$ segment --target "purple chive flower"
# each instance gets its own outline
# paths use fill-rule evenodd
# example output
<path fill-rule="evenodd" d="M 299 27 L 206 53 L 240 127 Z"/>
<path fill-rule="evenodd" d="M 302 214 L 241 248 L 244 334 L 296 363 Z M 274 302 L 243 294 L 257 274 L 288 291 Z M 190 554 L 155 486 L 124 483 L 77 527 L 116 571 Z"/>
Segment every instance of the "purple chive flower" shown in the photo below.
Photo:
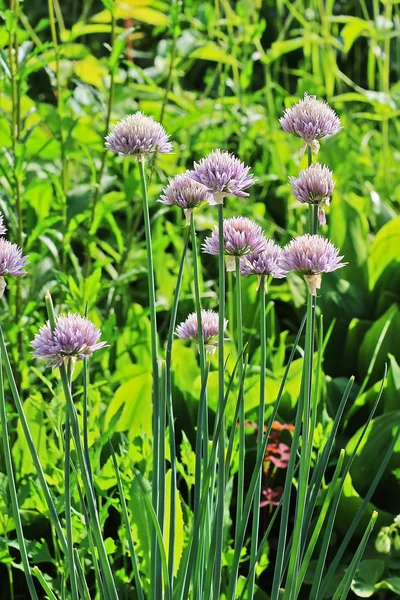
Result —
<path fill-rule="evenodd" d="M 241 276 L 257 275 L 259 281 L 258 288 L 260 284 L 262 276 L 270 276 L 281 279 L 285 277 L 286 271 L 281 267 L 281 262 L 283 251 L 274 241 L 265 239 L 265 243 L 264 250 L 259 254 L 248 254 L 240 260 Z"/>
<path fill-rule="evenodd" d="M 249 195 L 245 190 L 249 188 L 255 181 L 253 175 L 249 173 L 250 168 L 229 152 L 216 149 L 210 153 L 198 163 L 194 163 L 194 170 L 189 172 L 190 177 L 195 181 L 204 185 L 213 196 L 213 204 L 222 204 L 225 196 L 230 196 L 245 197 Z"/>
<path fill-rule="evenodd" d="M 23 275 L 27 272 L 24 268 L 28 262 L 28 258 L 22 255 L 22 251 L 20 247 L 3 238 L 0 238 L 0 276 L 19 276 Z"/>
<path fill-rule="evenodd" d="M 96 350 L 104 347 L 107 343 L 98 341 L 101 335 L 101 331 L 88 319 L 78 314 L 69 313 L 66 315 L 60 315 L 57 319 L 54 331 L 52 331 L 48 321 L 45 325 L 41 327 L 39 332 L 31 343 L 36 358 L 42 358 L 49 361 L 49 365 L 55 367 L 60 366 L 69 359 L 83 359 L 91 354 Z"/>
<path fill-rule="evenodd" d="M 305 234 L 294 239 L 284 248 L 283 254 L 281 260 L 281 267 L 288 272 L 295 271 L 304 276 L 311 294 L 316 296 L 316 290 L 320 288 L 321 284 L 321 274 L 331 272 L 341 268 L 349 264 L 340 262 L 343 256 L 339 256 L 339 250 L 328 240 L 318 235 Z"/>
<path fill-rule="evenodd" d="M 326 220 L 325 213 L 322 207 L 329 206 L 330 200 L 334 189 L 335 183 L 332 177 L 332 172 L 325 166 L 317 163 L 314 165 L 310 165 L 307 169 L 300 172 L 298 177 L 289 177 L 292 191 L 297 200 L 303 203 L 318 205 L 318 217 L 321 225 L 326 225 Z"/>
<path fill-rule="evenodd" d="M 203 337 L 206 350 L 213 355 L 218 344 L 217 340 L 219 329 L 219 317 L 218 313 L 212 310 L 201 310 L 201 321 Z M 191 313 L 184 322 L 177 326 L 176 330 L 176 334 L 180 339 L 198 341 L 198 322 L 196 313 Z M 224 330 L 226 329 L 228 322 L 225 318 L 224 321 Z"/>
<path fill-rule="evenodd" d="M 163 126 L 151 117 L 147 116 L 140 112 L 136 112 L 123 118 L 117 123 L 109 134 L 105 137 L 105 147 L 116 154 L 120 154 L 124 156 L 132 155 L 141 160 L 150 154 L 156 152 L 167 154 L 172 152 L 172 145 L 166 132 Z"/>
<path fill-rule="evenodd" d="M 4 224 L 4 219 L 3 214 L 0 213 L 0 235 L 4 235 L 7 231 L 7 229 Z"/>
<path fill-rule="evenodd" d="M 291 133 L 303 139 L 305 143 L 302 149 L 302 155 L 307 146 L 311 147 L 312 151 L 317 154 L 319 150 L 319 140 L 327 136 L 335 134 L 342 129 L 339 118 L 333 109 L 330 108 L 327 102 L 318 100 L 315 96 L 305 93 L 303 98 L 297 103 L 290 108 L 284 111 L 284 115 L 279 120 L 281 125 L 286 132 Z"/>
<path fill-rule="evenodd" d="M 192 179 L 187 173 L 177 175 L 173 179 L 169 179 L 169 183 L 164 189 L 160 199 L 157 201 L 166 205 L 176 205 L 184 210 L 186 218 L 186 225 L 190 225 L 190 219 L 193 209 L 213 200 L 212 196 L 205 186 Z"/>
<path fill-rule="evenodd" d="M 245 217 L 233 217 L 228 219 L 224 219 L 223 233 L 224 241 L 224 254 L 227 255 L 227 270 L 235 270 L 235 263 L 234 256 L 240 257 L 249 254 L 259 254 L 264 250 L 265 244 L 265 240 L 262 228 L 252 220 Z M 218 227 L 214 227 L 211 236 L 206 238 L 202 246 L 203 253 L 218 255 L 219 251 L 219 232 Z"/>

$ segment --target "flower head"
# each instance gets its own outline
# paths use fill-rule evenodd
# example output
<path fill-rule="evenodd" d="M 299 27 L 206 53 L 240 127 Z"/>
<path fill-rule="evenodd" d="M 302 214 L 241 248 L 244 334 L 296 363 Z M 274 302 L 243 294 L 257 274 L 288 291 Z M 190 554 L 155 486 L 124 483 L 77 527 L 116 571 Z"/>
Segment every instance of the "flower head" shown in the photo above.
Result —
<path fill-rule="evenodd" d="M 212 310 L 201 310 L 201 322 L 203 338 L 206 350 L 212 354 L 214 354 L 218 343 L 216 339 L 218 337 L 219 329 L 219 317 L 218 313 Z M 179 338 L 185 340 L 198 340 L 198 321 L 196 313 L 191 313 L 184 322 L 177 326 L 176 333 Z M 225 318 L 224 321 L 224 330 L 226 329 L 228 322 Z"/>
<path fill-rule="evenodd" d="M 157 201 L 166 205 L 177 205 L 185 211 L 186 217 L 186 224 L 189 225 L 190 221 L 190 217 L 193 209 L 198 207 L 208 202 L 212 202 L 212 196 L 205 186 L 195 181 L 186 173 L 180 174 L 169 180 L 169 184 L 164 189 L 160 199 Z"/>
<path fill-rule="evenodd" d="M 24 268 L 28 262 L 28 258 L 22 255 L 22 251 L 20 247 L 3 238 L 0 238 L 0 276 L 8 275 L 13 276 L 19 276 L 23 275 L 27 272 Z"/>
<path fill-rule="evenodd" d="M 251 253 L 258 254 L 264 250 L 265 244 L 265 240 L 262 228 L 252 220 L 245 217 L 233 217 L 228 219 L 224 219 L 223 229 L 224 247 L 224 254 L 230 256 L 236 256 L 240 257 Z M 203 253 L 218 255 L 219 251 L 219 232 L 218 227 L 214 227 L 211 236 L 207 237 L 202 246 Z M 234 270 L 234 262 L 228 261 L 227 266 L 228 270 Z"/>
<path fill-rule="evenodd" d="M 297 103 L 290 108 L 284 111 L 284 115 L 279 120 L 281 125 L 286 132 L 291 133 L 303 139 L 305 143 L 304 149 L 309 145 L 315 153 L 318 153 L 319 147 L 318 140 L 330 135 L 336 134 L 341 128 L 340 120 L 334 110 L 329 107 L 328 103 L 318 100 L 315 96 L 305 93 L 303 98 Z"/>
<path fill-rule="evenodd" d="M 305 170 L 300 172 L 298 177 L 289 177 L 292 191 L 297 200 L 303 203 L 318 205 L 318 216 L 321 225 L 326 225 L 326 220 L 325 213 L 322 207 L 329 206 L 330 200 L 334 189 L 335 183 L 332 177 L 332 173 L 327 166 L 318 163 L 310 166 Z"/>
<path fill-rule="evenodd" d="M 239 159 L 229 152 L 216 149 L 211 152 L 197 163 L 194 163 L 194 170 L 189 172 L 190 177 L 194 180 L 206 186 L 208 190 L 213 196 L 215 205 L 222 203 L 224 197 L 229 196 L 245 197 L 249 195 L 245 190 L 249 188 L 255 181 L 253 176 L 249 173 L 250 167 L 246 166 Z"/>
<path fill-rule="evenodd" d="M 339 250 L 328 240 L 318 235 L 305 234 L 294 239 L 284 248 L 281 263 L 282 268 L 288 272 L 295 271 L 303 275 L 308 285 L 311 294 L 316 296 L 316 289 L 319 289 L 321 284 L 321 274 L 331 272 L 346 266 L 347 263 L 340 262 L 343 256 L 339 256 Z"/>
<path fill-rule="evenodd" d="M 91 354 L 96 350 L 104 347 L 107 343 L 98 341 L 101 335 L 101 331 L 88 319 L 78 314 L 69 313 L 66 315 L 60 315 L 57 319 L 54 331 L 52 331 L 49 321 L 45 325 L 41 327 L 39 332 L 31 343 L 36 358 L 42 358 L 48 360 L 50 365 L 55 367 L 60 366 L 69 359 L 83 359 Z"/>
<path fill-rule="evenodd" d="M 264 250 L 258 254 L 249 254 L 242 258 L 240 264 L 242 276 L 257 275 L 259 279 L 259 285 L 262 276 L 271 276 L 275 278 L 284 278 L 287 272 L 281 267 L 282 249 L 272 240 L 265 239 Z"/>
<path fill-rule="evenodd" d="M 0 212 L 0 235 L 4 235 L 7 231 L 7 229 L 4 224 L 4 218 L 2 214 Z"/>
<path fill-rule="evenodd" d="M 172 152 L 172 145 L 166 132 L 163 126 L 151 117 L 147 116 L 140 112 L 136 112 L 121 119 L 106 137 L 105 145 L 108 149 L 116 154 L 122 154 L 123 156 L 132 155 L 141 159 L 152 153 L 157 152 L 167 154 Z"/>

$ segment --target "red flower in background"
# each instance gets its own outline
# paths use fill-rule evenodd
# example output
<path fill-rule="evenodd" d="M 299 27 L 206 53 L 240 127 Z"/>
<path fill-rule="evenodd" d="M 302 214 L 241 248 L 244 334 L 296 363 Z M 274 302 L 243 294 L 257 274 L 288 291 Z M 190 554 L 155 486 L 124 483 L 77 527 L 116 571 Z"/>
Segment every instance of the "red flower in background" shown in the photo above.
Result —
<path fill-rule="evenodd" d="M 262 499 L 260 503 L 260 509 L 269 505 L 277 506 L 283 494 L 283 487 L 279 485 L 276 489 L 268 488 L 262 490 Z"/>

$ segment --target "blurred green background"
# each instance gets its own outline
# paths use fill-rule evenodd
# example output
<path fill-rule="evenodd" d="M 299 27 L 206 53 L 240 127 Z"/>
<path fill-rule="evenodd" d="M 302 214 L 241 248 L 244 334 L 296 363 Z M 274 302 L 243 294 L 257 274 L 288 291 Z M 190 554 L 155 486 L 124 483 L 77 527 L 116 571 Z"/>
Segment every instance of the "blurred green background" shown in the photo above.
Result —
<path fill-rule="evenodd" d="M 339 541 L 360 501 L 400 418 L 399 401 L 400 379 L 400 282 L 399 259 L 400 237 L 400 120 L 400 4 L 396 1 L 269 0 L 203 1 L 130 0 L 22 2 L 11 0 L 11 5 L 0 1 L 3 23 L 0 33 L 2 74 L 0 80 L 0 206 L 9 228 L 8 238 L 21 244 L 30 258 L 29 273 L 20 283 L 11 282 L 2 302 L 0 321 L 4 327 L 25 406 L 48 478 L 55 490 L 62 491 L 61 394 L 54 374 L 30 358 L 29 342 L 45 318 L 44 293 L 49 287 L 60 310 L 88 311 L 110 345 L 91 361 L 91 439 L 106 527 L 111 541 L 118 539 L 119 521 L 111 499 L 115 481 L 104 445 L 110 436 L 125 444 L 127 477 L 134 463 L 148 473 L 151 402 L 150 349 L 145 250 L 139 175 L 133 161 L 104 153 L 103 137 L 116 120 L 138 109 L 162 122 L 174 143 L 174 154 L 157 157 L 152 166 L 150 190 L 160 343 L 163 349 L 185 232 L 181 212 L 156 203 L 168 177 L 183 171 L 216 146 L 231 151 L 252 167 L 257 179 L 248 198 L 226 200 L 226 214 L 251 216 L 282 245 L 306 229 L 306 210 L 292 198 L 287 178 L 306 166 L 299 153 L 301 143 L 279 128 L 281 112 L 308 92 L 329 101 L 345 127 L 336 137 L 322 141 L 319 160 L 333 169 L 336 187 L 327 217 L 326 235 L 340 248 L 350 266 L 324 278 L 319 305 L 325 334 L 329 330 L 322 373 L 321 422 L 316 449 L 325 437 L 349 375 L 357 380 L 336 447 L 345 447 L 365 422 L 388 367 L 383 396 L 367 441 L 360 450 L 339 511 L 336 528 Z M 268 402 L 273 403 L 290 347 L 303 315 L 306 292 L 303 280 L 292 274 L 285 280 L 272 283 L 268 296 Z M 31 557 L 51 573 L 54 568 L 53 544 L 43 500 L 31 476 L 33 467 L 18 422 L 14 422 L 13 449 L 27 538 L 32 540 Z M 182 439 L 183 505 L 190 482 L 190 458 L 200 386 L 196 349 L 177 341 L 174 348 L 174 398 L 178 431 Z M 364 597 L 400 598 L 400 552 L 377 555 L 371 542 L 365 567 L 353 589 Z M 246 396 L 247 419 L 253 420 L 258 405 L 257 360 L 259 350 L 256 281 L 244 280 L 245 340 L 249 340 L 250 362 Z M 379 525 L 391 524 L 400 507 L 400 445 L 372 501 L 380 512 Z M 0 559 L 10 578 L 15 568 L 14 529 L 5 498 L 6 475 L 0 474 Z M 217 309 L 217 265 L 213 256 L 202 257 L 202 293 L 204 308 Z M 291 422 L 299 391 L 301 357 L 293 365 L 279 418 Z M 185 271 L 178 321 L 193 311 L 191 256 Z M 216 212 L 210 206 L 195 215 L 200 239 L 215 225 Z M 234 331 L 232 280 L 228 279 L 228 330 Z M 115 549 L 121 588 L 130 593 L 123 562 Z M 210 373 L 210 407 L 216 406 L 216 373 Z M 78 407 L 82 397 L 82 381 L 77 368 L 75 390 Z M 1 597 L 8 598 L 9 582 L 5 577 L 0 582 Z M 234 341 L 228 344 L 234 362 Z"/>

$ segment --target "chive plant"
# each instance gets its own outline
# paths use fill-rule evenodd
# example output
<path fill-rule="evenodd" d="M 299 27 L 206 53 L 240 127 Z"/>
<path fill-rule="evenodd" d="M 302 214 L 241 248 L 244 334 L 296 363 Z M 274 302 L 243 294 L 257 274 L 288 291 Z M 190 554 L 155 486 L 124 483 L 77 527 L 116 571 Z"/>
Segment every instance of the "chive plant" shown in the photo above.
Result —
<path fill-rule="evenodd" d="M 177 206 L 184 211 L 187 230 L 174 293 L 164 361 L 159 364 L 159 353 L 151 224 L 146 169 L 149 157 L 157 153 L 170 153 L 173 147 L 162 125 L 140 113 L 123 118 L 106 138 L 106 148 L 116 154 L 134 157 L 140 173 L 146 246 L 152 361 L 153 432 L 151 502 L 143 474 L 135 470 L 151 530 L 149 581 L 142 569 L 142 557 L 135 546 L 132 530 L 136 512 L 130 514 L 117 454 L 110 442 L 110 451 L 116 479 L 124 535 L 132 567 L 132 575 L 137 597 L 141 600 L 208 600 L 253 598 L 256 591 L 256 570 L 274 523 L 279 521 L 279 537 L 270 598 L 299 599 L 317 544 L 319 554 L 310 592 L 312 600 L 322 600 L 386 467 L 399 435 L 398 431 L 385 454 L 363 502 L 329 566 L 327 554 L 344 483 L 380 400 L 383 385 L 351 457 L 341 451 L 331 481 L 326 484 L 326 475 L 340 421 L 354 381 L 352 377 L 345 390 L 326 443 L 313 460 L 313 440 L 318 417 L 319 375 L 325 344 L 321 320 L 316 341 L 316 306 L 323 275 L 346 266 L 334 245 L 317 231 L 326 224 L 325 208 L 329 203 L 334 186 L 331 170 L 311 159 L 319 152 L 321 138 L 340 132 L 340 120 L 327 104 L 307 95 L 286 112 L 280 121 L 284 130 L 303 139 L 302 155 L 307 151 L 308 168 L 290 181 L 294 196 L 309 207 L 308 232 L 290 241 L 284 249 L 265 237 L 260 225 L 242 216 L 224 219 L 224 198 L 246 197 L 254 179 L 248 167 L 230 153 L 217 149 L 194 165 L 193 169 L 170 180 L 159 201 L 166 206 Z M 94 571 L 96 596 L 108 600 L 122 600 L 105 542 L 96 492 L 96 477 L 91 468 L 88 438 L 89 356 L 106 345 L 99 331 L 86 315 L 57 314 L 49 292 L 45 299 L 49 319 L 32 341 L 34 355 L 58 370 L 65 399 L 64 527 L 57 510 L 58 504 L 47 482 L 15 382 L 3 334 L 0 328 L 0 417 L 11 505 L 30 598 L 38 600 L 33 574 L 49 598 L 57 600 L 57 595 L 38 568 L 31 569 L 23 534 L 9 440 L 3 382 L 3 367 L 63 558 L 63 569 L 68 575 L 63 593 L 73 600 L 88 600 L 91 596 L 85 573 L 88 562 Z M 187 531 L 179 569 L 175 568 L 176 517 L 178 493 L 177 462 L 173 396 L 173 336 L 198 344 L 201 388 L 198 407 L 195 449 L 196 459 L 192 527 Z M 284 278 L 290 271 L 303 275 L 307 288 L 307 309 L 293 345 L 277 397 L 267 401 L 274 407 L 265 424 L 267 350 L 266 303 L 268 278 Z M 262 538 L 259 531 L 262 468 L 272 424 L 276 418 L 292 362 L 299 348 L 305 326 L 303 369 L 292 442 L 283 495 Z M 247 343 L 243 330 L 241 277 L 257 275 L 258 281 L 261 347 L 256 459 L 245 486 L 246 443 L 245 439 Z M 207 205 L 217 212 L 217 225 L 202 246 L 202 252 L 218 257 L 218 311 L 203 308 L 201 292 L 201 263 L 195 224 L 196 210 Z M 225 269 L 235 273 L 236 362 L 231 373 L 227 367 L 224 348 L 226 329 Z M 224 564 L 224 552 L 229 544 L 226 516 L 228 508 L 227 494 L 235 443 L 239 449 L 236 510 L 229 573 Z M 0 277 L 24 275 L 27 261 L 20 248 L 0 237 Z M 190 247 L 193 267 L 193 310 L 181 324 L 176 324 L 182 280 Z M 376 518 L 374 512 L 353 558 L 333 597 L 337 600 L 346 598 Z M 88 551 L 78 548 L 73 529 L 74 499 L 71 474 L 75 477 L 81 512 L 87 527 Z M 209 432 L 208 383 L 214 353 L 218 353 L 218 397 L 214 430 Z M 82 432 L 74 399 L 72 373 L 78 360 L 83 360 L 84 412 Z M 169 514 L 165 514 L 166 475 L 165 438 L 168 424 L 171 478 Z M 225 410 L 231 394 L 236 393 L 236 407 L 231 430 L 226 427 Z M 295 488 L 294 527 L 290 528 L 290 510 Z M 241 566 L 243 551 L 248 550 L 248 565 Z M 328 489 L 320 503 L 320 491 L 325 485 Z M 0 236 L 6 232 L 0 217 Z M 239 594 L 239 576 L 245 579 Z"/>

